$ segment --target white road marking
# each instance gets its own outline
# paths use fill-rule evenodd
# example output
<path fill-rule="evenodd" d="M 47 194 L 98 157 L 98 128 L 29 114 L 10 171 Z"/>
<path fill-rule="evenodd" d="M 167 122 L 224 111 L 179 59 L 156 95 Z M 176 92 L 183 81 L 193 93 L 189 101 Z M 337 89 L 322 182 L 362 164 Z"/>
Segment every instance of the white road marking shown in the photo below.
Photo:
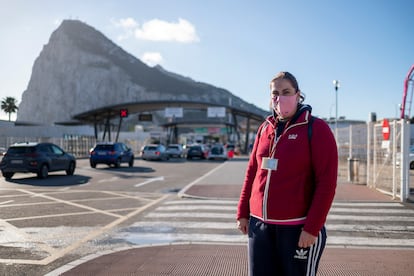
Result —
<path fill-rule="evenodd" d="M 197 210 L 201 210 L 220 211 L 232 211 L 236 212 L 237 207 L 235 206 L 227 206 L 207 205 L 182 205 L 180 206 L 162 206 L 157 208 L 156 210 L 159 211 L 180 211 Z"/>
<path fill-rule="evenodd" d="M 354 215 L 340 215 L 328 214 L 327 220 L 339 220 L 360 221 L 389 221 L 387 222 L 394 221 L 414 222 L 414 217 L 406 216 L 371 216 L 362 214 Z"/>
<path fill-rule="evenodd" d="M 157 181 L 163 181 L 164 179 L 164 178 L 162 175 L 161 177 L 157 177 L 151 178 L 145 181 L 134 185 L 134 187 L 138 187 L 143 186 L 152 182 Z"/>
<path fill-rule="evenodd" d="M 386 214 L 384 213 L 391 214 L 401 213 L 408 214 L 414 214 L 414 210 L 406 209 L 397 209 L 373 208 L 343 208 L 333 207 L 332 209 L 331 207 L 331 212 L 336 212 L 355 213 L 359 213 L 357 214 L 366 213 L 373 213 Z"/>
<path fill-rule="evenodd" d="M 226 162 L 225 162 L 211 170 L 205 174 L 198 178 L 192 182 L 190 183 L 181 190 L 178 194 L 180 197 L 186 193 L 186 191 L 194 185 L 202 180 L 216 171 L 220 169 L 224 166 L 225 166 Z"/>
<path fill-rule="evenodd" d="M 409 239 L 401 238 L 403 239 L 387 238 L 361 237 L 347 236 L 328 236 L 327 245 L 346 245 L 346 246 L 350 245 L 355 246 L 365 246 L 388 247 L 393 246 L 404 247 L 414 247 L 414 239 Z"/>
<path fill-rule="evenodd" d="M 139 222 L 132 224 L 131 227 L 142 227 L 148 229 L 154 229 L 155 233 L 157 229 L 176 228 L 201 229 L 225 229 L 227 230 L 236 229 L 236 222 L 211 222 L 189 221 L 170 221 L 166 222 L 158 221 L 139 221 Z"/>
<path fill-rule="evenodd" d="M 107 178 L 99 180 L 98 183 L 110 182 L 114 182 L 119 181 L 119 177 L 118 176 L 114 176 L 111 178 L 107 179 Z"/>
<path fill-rule="evenodd" d="M 237 243 L 241 243 L 245 244 L 247 241 L 247 235 L 237 234 L 233 235 L 225 234 L 206 234 L 194 233 L 190 234 L 176 233 L 127 233 L 124 235 L 120 235 L 116 237 L 124 239 L 127 241 L 136 244 L 143 244 L 166 243 L 177 242 L 181 241 L 200 242 L 216 242 Z"/>
<path fill-rule="evenodd" d="M 231 219 L 235 219 L 235 213 L 227 213 L 229 214 L 221 213 L 201 212 L 196 211 L 194 212 L 182 212 L 178 213 L 174 212 L 175 213 L 168 213 L 156 212 L 148 214 L 146 217 L 155 218 L 173 218 L 171 217 L 178 218 L 218 218 Z"/>
<path fill-rule="evenodd" d="M 331 224 L 327 223 L 325 228 L 329 231 L 333 231 L 354 232 L 356 231 L 361 232 L 369 232 L 367 233 L 376 232 L 409 232 L 414 233 L 414 226 L 406 225 L 385 225 L 363 224 Z"/>
<path fill-rule="evenodd" d="M 388 207 L 403 207 L 404 209 L 404 205 L 394 202 L 333 202 L 332 206 L 335 207 Z"/>
<path fill-rule="evenodd" d="M 186 205 L 191 204 L 195 205 L 208 203 L 209 204 L 231 205 L 233 205 L 237 206 L 238 202 L 239 201 L 225 200 L 200 200 L 202 199 L 192 200 L 187 199 L 183 200 L 175 200 L 166 202 L 162 205 Z"/>

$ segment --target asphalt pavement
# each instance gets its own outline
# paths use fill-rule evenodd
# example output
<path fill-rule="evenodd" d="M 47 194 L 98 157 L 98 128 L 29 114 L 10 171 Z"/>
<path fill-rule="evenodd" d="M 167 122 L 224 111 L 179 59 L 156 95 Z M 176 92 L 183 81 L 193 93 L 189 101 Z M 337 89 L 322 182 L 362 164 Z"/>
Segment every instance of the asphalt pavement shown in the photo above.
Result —
<path fill-rule="evenodd" d="M 65 275 L 152 275 L 247 275 L 247 245 L 215 243 L 172 243 L 129 247 L 111 251 L 102 252 L 84 257 L 76 261 L 67 264 L 51 272 L 46 276 Z M 318 275 L 333 275 L 350 276 L 356 275 L 367 276 L 394 275 L 403 276 L 414 275 L 414 250 L 410 248 L 405 249 L 397 248 L 375 247 L 369 248 L 365 247 L 327 246 L 321 260 Z M 208 180 L 194 182 L 179 192 L 179 196 L 206 199 L 225 199 L 238 200 L 241 185 L 227 184 L 224 176 L 223 183 L 208 183 Z M 362 185 L 339 181 L 334 201 L 341 202 L 369 201 L 378 202 L 396 202 L 389 196 Z M 414 208 L 412 203 L 407 203 L 406 207 L 410 209 Z M 231 177 L 231 171 L 227 177 Z"/>

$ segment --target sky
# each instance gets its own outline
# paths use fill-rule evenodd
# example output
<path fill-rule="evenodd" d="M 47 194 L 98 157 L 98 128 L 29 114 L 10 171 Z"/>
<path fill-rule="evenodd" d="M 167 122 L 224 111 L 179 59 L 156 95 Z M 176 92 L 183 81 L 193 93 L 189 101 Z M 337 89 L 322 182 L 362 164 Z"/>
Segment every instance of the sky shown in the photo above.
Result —
<path fill-rule="evenodd" d="M 93 27 L 129 53 L 152 66 L 159 64 L 166 70 L 225 89 L 246 101 L 268 111 L 270 97 L 269 82 L 279 71 L 288 71 L 297 77 L 300 89 L 306 96 L 305 103 L 312 105 L 314 116 L 326 118 L 344 115 L 346 119 L 368 121 L 371 112 L 375 112 L 378 119 L 399 117 L 404 89 L 404 81 L 414 61 L 414 0 L 284 0 L 255 1 L 247 0 L 211 0 L 207 1 L 187 0 L 69 0 L 39 0 L 35 1 L 17 0 L 0 0 L 0 99 L 13 96 L 19 104 L 30 80 L 33 64 L 52 34 L 65 19 L 77 19 Z M 0 119 L 8 120 L 8 115 L 1 110 Z M 340 86 L 336 92 L 333 81 L 338 79 Z"/>

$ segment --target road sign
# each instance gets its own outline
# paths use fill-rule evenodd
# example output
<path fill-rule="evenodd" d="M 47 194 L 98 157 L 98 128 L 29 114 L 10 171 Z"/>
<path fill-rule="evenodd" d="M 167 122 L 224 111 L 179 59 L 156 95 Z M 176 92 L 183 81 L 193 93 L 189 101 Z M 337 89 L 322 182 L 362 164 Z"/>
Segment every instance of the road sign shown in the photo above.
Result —
<path fill-rule="evenodd" d="M 207 117 L 210 118 L 221 117 L 225 117 L 226 115 L 226 111 L 225 107 L 208 107 L 207 112 Z"/>
<path fill-rule="evenodd" d="M 139 117 L 139 121 L 152 121 L 152 114 L 148 114 L 144 113 L 145 114 L 139 114 L 138 119 Z"/>
<path fill-rule="evenodd" d="M 382 124 L 382 128 L 383 140 L 384 140 L 388 141 L 390 136 L 390 128 L 389 121 L 386 119 L 384 119 Z"/>
<path fill-rule="evenodd" d="M 165 117 L 168 118 L 182 118 L 183 116 L 183 108 L 179 107 L 166 107 L 165 110 Z"/>

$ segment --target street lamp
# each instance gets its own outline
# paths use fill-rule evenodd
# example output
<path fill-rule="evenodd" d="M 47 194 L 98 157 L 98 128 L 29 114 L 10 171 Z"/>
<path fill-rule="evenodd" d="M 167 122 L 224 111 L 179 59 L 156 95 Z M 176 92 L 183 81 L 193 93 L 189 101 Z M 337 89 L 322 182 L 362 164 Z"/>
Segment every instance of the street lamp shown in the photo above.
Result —
<path fill-rule="evenodd" d="M 333 82 L 335 89 L 336 104 L 335 105 L 336 109 L 335 124 L 335 137 L 338 144 L 338 142 L 338 110 L 338 88 L 340 87 L 340 83 L 339 80 L 333 80 Z"/>

